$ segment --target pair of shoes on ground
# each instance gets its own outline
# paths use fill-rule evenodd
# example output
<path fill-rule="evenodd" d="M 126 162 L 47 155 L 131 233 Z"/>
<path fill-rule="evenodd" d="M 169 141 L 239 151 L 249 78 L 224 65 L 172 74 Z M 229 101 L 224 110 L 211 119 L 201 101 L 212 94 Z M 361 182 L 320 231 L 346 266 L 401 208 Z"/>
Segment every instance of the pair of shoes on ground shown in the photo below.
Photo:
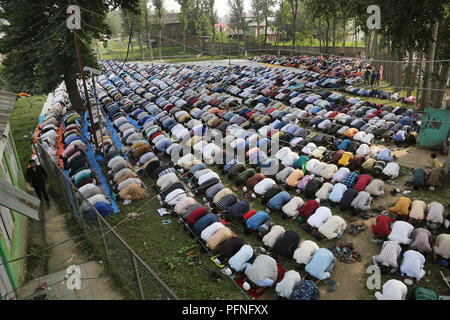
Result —
<path fill-rule="evenodd" d="M 324 283 L 325 285 L 329 285 L 328 290 L 329 292 L 333 292 L 336 291 L 337 287 L 337 283 L 333 280 L 325 280 Z"/>

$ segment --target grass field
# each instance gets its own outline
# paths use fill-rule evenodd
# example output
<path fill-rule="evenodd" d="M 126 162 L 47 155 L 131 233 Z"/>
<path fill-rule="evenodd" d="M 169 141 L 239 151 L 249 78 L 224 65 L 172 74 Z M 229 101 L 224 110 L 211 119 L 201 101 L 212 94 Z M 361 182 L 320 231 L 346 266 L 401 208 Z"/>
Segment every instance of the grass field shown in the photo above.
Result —
<path fill-rule="evenodd" d="M 22 167 L 25 171 L 28 165 L 28 160 L 30 159 L 32 152 L 33 134 L 39 120 L 39 116 L 42 110 L 42 108 L 47 98 L 45 95 L 38 95 L 29 97 L 21 98 L 15 102 L 10 118 L 10 123 L 13 136 Z"/>

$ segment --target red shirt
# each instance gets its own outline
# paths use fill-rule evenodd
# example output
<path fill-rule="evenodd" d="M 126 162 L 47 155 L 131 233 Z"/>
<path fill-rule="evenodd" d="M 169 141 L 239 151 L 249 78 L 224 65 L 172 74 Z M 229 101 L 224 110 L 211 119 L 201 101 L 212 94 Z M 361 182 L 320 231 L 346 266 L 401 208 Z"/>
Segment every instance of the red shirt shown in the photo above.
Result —
<path fill-rule="evenodd" d="M 191 225 L 193 225 L 196 221 L 202 217 L 207 213 L 205 208 L 204 207 L 200 207 L 192 212 L 187 219 L 187 223 Z"/>
<path fill-rule="evenodd" d="M 357 182 L 353 188 L 359 191 L 364 191 L 366 187 L 370 182 L 372 178 L 371 176 L 366 174 L 361 174 Z"/>
<path fill-rule="evenodd" d="M 316 210 L 316 209 L 320 207 L 320 205 L 317 201 L 313 200 L 310 200 L 306 202 L 306 203 L 299 211 L 300 216 L 305 220 L 307 220 Z"/>
<path fill-rule="evenodd" d="M 384 215 L 381 215 L 377 217 L 375 225 L 372 225 L 372 230 L 374 234 L 375 238 L 382 238 L 389 235 L 391 231 L 390 226 L 391 220 L 388 216 Z"/>
<path fill-rule="evenodd" d="M 152 140 L 154 139 L 158 136 L 164 134 L 160 131 L 152 135 L 152 138 L 151 136 L 150 141 L 154 141 Z"/>
<path fill-rule="evenodd" d="M 244 220 L 248 220 L 249 218 L 255 214 L 256 214 L 256 210 L 252 209 L 251 210 L 244 214 L 243 216 Z"/>

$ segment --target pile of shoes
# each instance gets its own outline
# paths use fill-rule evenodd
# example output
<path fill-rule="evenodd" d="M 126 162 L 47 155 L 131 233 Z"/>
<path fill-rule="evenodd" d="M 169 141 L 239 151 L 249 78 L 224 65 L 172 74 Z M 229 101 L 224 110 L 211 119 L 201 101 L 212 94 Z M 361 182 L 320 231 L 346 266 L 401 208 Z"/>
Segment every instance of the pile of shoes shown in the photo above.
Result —
<path fill-rule="evenodd" d="M 355 251 L 353 244 L 354 243 L 345 243 L 341 244 L 334 244 L 329 247 L 329 250 L 332 251 L 340 262 L 348 263 L 352 263 L 361 262 L 361 257 L 359 253 Z"/>
<path fill-rule="evenodd" d="M 358 223 L 360 224 L 350 224 L 349 228 L 347 232 L 352 235 L 356 236 L 357 235 L 361 232 L 367 230 L 367 226 L 363 223 Z"/>

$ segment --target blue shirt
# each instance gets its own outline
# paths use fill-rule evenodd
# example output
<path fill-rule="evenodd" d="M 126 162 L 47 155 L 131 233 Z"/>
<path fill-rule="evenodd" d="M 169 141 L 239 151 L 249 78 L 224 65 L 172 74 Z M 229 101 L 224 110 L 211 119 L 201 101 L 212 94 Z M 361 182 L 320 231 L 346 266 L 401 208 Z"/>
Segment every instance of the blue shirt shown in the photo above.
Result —
<path fill-rule="evenodd" d="M 245 200 L 241 200 L 233 205 L 228 209 L 228 213 L 231 214 L 232 217 L 236 219 L 241 217 L 247 212 L 250 210 L 250 206 L 248 202 Z"/>
<path fill-rule="evenodd" d="M 377 156 L 377 160 L 379 160 L 392 161 L 393 159 L 391 155 L 391 150 L 387 148 L 381 150 Z"/>
<path fill-rule="evenodd" d="M 339 203 L 341 200 L 343 196 L 343 195 L 347 189 L 347 188 L 344 184 L 340 183 L 339 183 L 335 185 L 334 186 L 328 198 L 332 201 L 336 203 Z"/>
<path fill-rule="evenodd" d="M 100 201 L 94 205 L 94 207 L 100 214 L 103 217 L 109 216 L 113 214 L 113 210 L 110 204 L 107 203 L 103 201 Z M 93 209 L 91 209 L 88 215 L 90 218 L 95 220 L 96 219 L 96 215 Z"/>
<path fill-rule="evenodd" d="M 195 165 L 190 169 L 190 174 L 193 174 L 198 171 L 206 168 L 206 164 L 202 163 Z"/>
<path fill-rule="evenodd" d="M 287 203 L 292 199 L 291 195 L 287 192 L 286 191 L 282 191 L 277 194 L 270 199 L 267 204 L 268 207 L 274 210 L 279 210 Z"/>
<path fill-rule="evenodd" d="M 231 268 L 238 272 L 245 270 L 248 265 L 250 265 L 251 264 L 247 262 L 253 255 L 253 250 L 251 246 L 247 244 L 244 244 L 237 253 L 228 260 L 228 263 Z"/>
<path fill-rule="evenodd" d="M 257 230 L 258 227 L 262 224 L 267 221 L 269 217 L 267 213 L 264 211 L 259 211 L 256 213 L 251 217 L 247 220 L 246 225 L 250 230 Z"/>
<path fill-rule="evenodd" d="M 195 232 L 200 233 L 206 228 L 213 223 L 218 222 L 218 219 L 216 215 L 212 213 L 208 213 L 202 217 L 194 223 L 193 227 Z"/>
<path fill-rule="evenodd" d="M 337 148 L 338 150 L 342 150 L 346 151 L 346 150 L 350 144 L 352 142 L 348 139 L 343 140 L 340 144 L 339 144 Z"/>
<path fill-rule="evenodd" d="M 319 248 L 314 254 L 314 255 L 310 262 L 306 265 L 305 270 L 307 272 L 311 275 L 320 280 L 326 279 L 330 277 L 330 272 L 325 271 L 330 267 L 334 260 L 333 253 L 329 250 L 325 248 Z"/>

